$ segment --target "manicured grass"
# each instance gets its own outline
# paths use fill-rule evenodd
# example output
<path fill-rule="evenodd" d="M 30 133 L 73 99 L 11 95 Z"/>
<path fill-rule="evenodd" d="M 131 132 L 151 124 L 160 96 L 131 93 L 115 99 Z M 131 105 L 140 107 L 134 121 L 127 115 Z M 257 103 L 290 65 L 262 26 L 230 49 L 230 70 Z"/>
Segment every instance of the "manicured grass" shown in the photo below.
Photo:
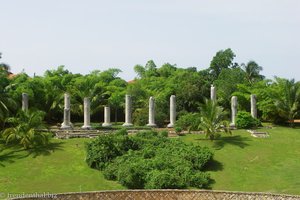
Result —
<path fill-rule="evenodd" d="M 295 129 L 279 127 L 271 129 L 264 129 L 260 130 L 271 133 L 269 138 L 253 138 L 249 133 L 244 130 L 240 130 L 234 131 L 232 136 L 224 137 L 220 140 L 213 142 L 205 140 L 203 135 L 189 135 L 180 137 L 185 141 L 210 147 L 214 150 L 215 155 L 214 157 L 215 161 L 208 168 L 212 170 L 211 175 L 215 181 L 212 185 L 212 189 L 220 190 L 243 191 L 280 193 L 293 194 L 300 194 L 300 129 Z"/>
<path fill-rule="evenodd" d="M 252 138 L 249 133 L 244 130 L 234 131 L 232 136 L 223 135 L 222 139 L 212 142 L 205 139 L 203 135 L 190 134 L 179 138 L 185 141 L 209 147 L 215 152 L 214 161 L 208 167 L 212 177 L 215 182 L 211 184 L 212 188 L 217 190 L 248 191 L 280 193 L 293 194 L 300 194 L 300 129 L 295 129 L 280 127 L 262 130 L 271 133 L 269 138 Z M 0 193 L 20 193 L 49 192 L 53 193 L 121 189 L 125 188 L 116 182 L 105 180 L 101 172 L 89 168 L 84 161 L 85 155 L 84 143 L 91 139 L 77 139 L 61 140 L 53 139 L 54 143 L 45 150 L 38 150 L 29 152 L 24 150 L 11 148 L 1 151 L 2 147 L 0 143 Z"/>
<path fill-rule="evenodd" d="M 29 152 L 18 149 L 7 149 L 0 152 L 0 193 L 19 193 L 50 192 L 54 193 L 65 192 L 91 191 L 100 190 L 122 189 L 123 187 L 119 184 L 115 182 L 105 180 L 102 174 L 98 171 L 88 167 L 85 162 L 85 154 L 84 143 L 90 139 L 76 139 L 64 140 L 53 139 L 54 143 L 46 150 L 38 150 Z"/>

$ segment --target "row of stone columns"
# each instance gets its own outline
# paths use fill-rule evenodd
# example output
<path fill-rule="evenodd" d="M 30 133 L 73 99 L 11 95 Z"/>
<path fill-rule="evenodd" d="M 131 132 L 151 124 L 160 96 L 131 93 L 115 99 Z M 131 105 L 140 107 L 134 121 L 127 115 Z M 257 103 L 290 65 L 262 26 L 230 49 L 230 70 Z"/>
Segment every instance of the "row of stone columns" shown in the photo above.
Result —
<path fill-rule="evenodd" d="M 61 126 L 61 129 L 68 129 L 72 128 L 71 118 L 70 115 L 70 95 L 67 93 L 65 93 L 64 96 L 64 115 L 63 122 Z M 82 127 L 82 129 L 91 129 L 90 120 L 90 98 L 86 97 L 85 99 L 84 97 L 84 124 Z M 104 110 L 104 123 L 101 125 L 104 127 L 109 127 L 111 126 L 110 119 L 110 107 L 105 107 Z"/>
<path fill-rule="evenodd" d="M 64 95 L 64 113 L 63 122 L 61 126 L 62 129 L 68 129 L 72 128 L 70 109 L 70 96 L 67 92 Z M 125 95 L 125 123 L 122 125 L 126 127 L 128 126 L 132 126 L 132 99 L 130 95 Z M 87 96 L 84 100 L 84 125 L 81 127 L 84 129 L 91 129 L 90 120 L 90 100 Z M 170 122 L 167 127 L 171 128 L 175 126 L 176 118 L 176 96 L 171 94 L 170 101 Z M 155 101 L 154 97 L 149 97 L 149 117 L 147 126 L 152 127 L 156 127 L 155 118 Z M 238 102 L 236 96 L 231 97 L 231 126 L 235 126 L 236 122 L 237 108 Z M 104 107 L 104 123 L 101 125 L 104 127 L 109 127 L 112 125 L 110 119 L 110 107 Z M 252 117 L 257 118 L 256 95 L 252 94 L 250 97 L 251 107 L 251 113 Z M 28 96 L 26 93 L 22 93 L 22 110 L 27 112 L 28 108 Z M 212 84 L 211 89 L 211 100 L 216 101 L 216 89 Z"/>
<path fill-rule="evenodd" d="M 237 107 L 238 105 L 237 97 L 236 96 L 232 96 L 231 101 L 231 122 L 230 126 L 234 127 L 236 124 Z M 251 111 L 251 115 L 253 118 L 257 118 L 257 114 L 256 99 L 256 95 L 252 94 L 251 96 L 250 94 Z"/>
<path fill-rule="evenodd" d="M 63 129 L 68 129 L 72 127 L 72 125 L 70 115 L 70 96 L 66 92 L 65 97 L 64 120 L 61 127 Z M 125 123 L 122 125 L 126 127 L 131 126 L 132 126 L 132 99 L 130 95 L 126 95 L 125 98 Z M 84 129 L 89 129 L 91 128 L 90 123 L 90 102 L 89 98 L 84 98 L 84 125 L 81 127 Z M 176 98 L 173 94 L 170 98 L 170 122 L 168 125 L 169 129 L 170 128 L 174 127 L 176 120 Z M 150 97 L 149 100 L 149 118 L 147 126 L 152 127 L 156 127 L 155 118 L 155 101 L 154 97 Z M 104 110 L 104 122 L 102 125 L 103 127 L 107 127 L 111 126 L 110 117 L 110 107 L 105 107 Z"/>

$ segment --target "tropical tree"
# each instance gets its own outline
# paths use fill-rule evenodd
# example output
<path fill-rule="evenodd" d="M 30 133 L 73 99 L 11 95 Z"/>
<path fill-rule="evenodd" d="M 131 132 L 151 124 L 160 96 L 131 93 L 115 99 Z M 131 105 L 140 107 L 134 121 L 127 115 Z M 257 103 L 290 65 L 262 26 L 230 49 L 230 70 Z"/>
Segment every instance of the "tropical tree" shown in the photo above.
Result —
<path fill-rule="evenodd" d="M 10 66 L 8 64 L 4 63 L 0 63 L 0 69 L 1 71 L 5 71 L 7 74 L 10 70 Z M 2 58 L 2 54 L 0 51 L 0 60 Z"/>
<path fill-rule="evenodd" d="M 258 65 L 255 61 L 250 61 L 246 64 L 241 64 L 242 67 L 246 73 L 246 78 L 249 83 L 252 84 L 256 81 L 262 80 L 265 77 L 261 75 L 260 76 L 260 72 L 264 69 L 262 67 Z"/>
<path fill-rule="evenodd" d="M 215 101 L 206 99 L 204 105 L 203 103 L 200 107 L 201 122 L 198 127 L 204 131 L 206 135 L 207 139 L 209 137 L 211 141 L 220 137 L 220 132 L 223 131 L 227 133 L 231 134 L 231 132 L 229 128 L 228 123 L 224 121 L 225 116 L 226 114 L 223 109 L 222 107 L 218 106 L 216 102 Z"/>
<path fill-rule="evenodd" d="M 0 85 L 0 121 L 2 125 L 8 112 L 9 111 L 7 105 L 8 101 L 8 97 L 6 91 L 6 87 L 8 86 L 9 82 L 7 78 L 7 75 L 0 72 L 0 80 L 1 78 Z"/>
<path fill-rule="evenodd" d="M 106 88 L 107 92 L 106 92 L 109 96 L 108 101 L 108 105 L 110 105 L 114 111 L 114 115 L 115 121 L 116 123 L 118 119 L 118 114 L 123 106 L 125 97 L 127 82 L 121 79 L 116 79 L 112 81 L 111 81 L 107 87 Z"/>
<path fill-rule="evenodd" d="M 5 120 L 8 115 L 9 111 L 7 104 L 8 98 L 4 92 L 2 91 L 0 91 L 0 121 L 1 127 L 2 129 Z"/>
<path fill-rule="evenodd" d="M 8 79 L 9 71 L 9 66 L 5 64 L 1 63 L 0 66 L 0 126 L 2 129 L 5 121 L 5 120 L 8 116 L 10 109 L 10 108 L 14 107 L 14 102 L 8 94 L 8 89 L 10 86 L 10 80 Z M 1 52 L 0 54 L 0 59 L 1 57 Z"/>
<path fill-rule="evenodd" d="M 299 114 L 300 98 L 300 82 L 295 82 L 295 80 L 293 79 L 289 80 L 276 77 L 276 81 L 275 86 L 277 89 L 277 94 L 278 95 L 274 96 L 275 100 L 275 105 L 277 109 L 280 116 L 281 117 L 288 120 L 291 124 L 292 127 L 293 125 L 293 121 L 298 114 Z"/>
<path fill-rule="evenodd" d="M 7 121 L 11 126 L 11 127 L 4 130 L 2 136 L 5 140 L 7 144 L 12 143 L 16 143 L 21 145 L 26 149 L 42 145 L 44 145 L 48 144 L 49 140 L 49 133 L 40 131 L 39 129 L 43 129 L 46 127 L 43 123 L 43 119 L 45 115 L 45 113 L 41 111 L 37 111 L 33 112 L 31 111 L 23 112 L 25 111 L 20 111 L 17 115 L 16 117 L 8 118 Z"/>
<path fill-rule="evenodd" d="M 223 69 L 220 74 L 218 79 L 216 81 L 215 79 L 215 84 L 218 89 L 217 92 L 218 102 L 220 105 L 226 109 L 230 109 L 230 100 L 232 95 L 237 89 L 238 84 L 242 84 L 245 83 L 245 72 L 239 67 L 231 69 Z"/>
<path fill-rule="evenodd" d="M 213 58 L 210 64 L 210 72 L 215 80 L 217 79 L 222 70 L 230 67 L 234 67 L 236 64 L 233 63 L 233 60 L 236 55 L 234 53 L 230 48 L 227 49 L 218 51 L 214 57 Z"/>

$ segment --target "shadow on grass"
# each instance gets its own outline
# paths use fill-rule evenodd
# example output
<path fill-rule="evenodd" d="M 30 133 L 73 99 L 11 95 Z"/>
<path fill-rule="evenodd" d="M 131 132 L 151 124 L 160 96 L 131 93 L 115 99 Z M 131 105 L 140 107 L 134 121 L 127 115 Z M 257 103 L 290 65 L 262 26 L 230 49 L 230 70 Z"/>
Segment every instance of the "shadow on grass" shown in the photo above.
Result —
<path fill-rule="evenodd" d="M 20 147 L 12 146 L 11 148 L 11 146 L 3 148 L 0 150 L 0 164 L 1 167 L 5 167 L 6 165 L 4 164 L 10 164 L 15 162 L 16 160 L 28 157 L 28 156 L 32 155 L 34 158 L 41 155 L 43 156 L 47 156 L 57 150 L 62 150 L 62 144 L 65 142 L 60 142 L 58 143 L 51 143 L 47 145 L 42 147 L 38 147 L 26 150 Z M 1 151 L 3 151 L 4 150 L 8 151 L 6 152 L 1 154 Z"/>
<path fill-rule="evenodd" d="M 223 148 L 225 145 L 229 145 L 228 144 L 237 146 L 241 148 L 244 148 L 250 144 L 246 143 L 249 141 L 252 141 L 247 137 L 243 137 L 239 135 L 235 135 L 237 136 L 230 136 L 222 137 L 214 141 L 214 145 L 213 147 L 218 150 Z"/>
<path fill-rule="evenodd" d="M 64 142 L 61 142 L 57 143 L 49 143 L 48 145 L 44 146 L 40 146 L 33 148 L 27 150 L 28 154 L 28 155 L 32 155 L 34 158 L 38 156 L 47 156 L 52 154 L 50 153 L 53 153 L 58 150 L 63 150 L 62 145 L 63 143 L 64 145 Z"/>
<path fill-rule="evenodd" d="M 249 141 L 252 141 L 247 137 L 243 137 L 239 135 L 234 135 L 236 136 L 229 136 L 221 137 L 210 142 L 213 142 L 213 148 L 217 149 L 215 150 L 219 150 L 221 149 L 226 145 L 233 145 L 237 146 L 241 148 L 244 148 L 250 144 L 246 143 Z M 204 139 L 200 138 L 202 139 L 195 139 L 198 140 L 204 140 L 209 141 L 209 139 Z"/>
<path fill-rule="evenodd" d="M 204 170 L 205 171 L 212 171 L 216 172 L 214 171 L 219 171 L 223 170 L 223 164 L 220 162 L 216 160 L 213 159 L 211 160 L 205 165 Z"/>
<path fill-rule="evenodd" d="M 9 163 L 7 164 L 14 163 L 17 159 L 21 159 L 26 157 L 29 155 L 23 154 L 18 154 L 19 152 L 23 152 L 24 150 L 22 149 L 18 149 L 20 150 L 13 150 L 6 153 L 0 155 L 0 166 L 2 167 L 4 167 L 7 166 L 3 163 Z"/>

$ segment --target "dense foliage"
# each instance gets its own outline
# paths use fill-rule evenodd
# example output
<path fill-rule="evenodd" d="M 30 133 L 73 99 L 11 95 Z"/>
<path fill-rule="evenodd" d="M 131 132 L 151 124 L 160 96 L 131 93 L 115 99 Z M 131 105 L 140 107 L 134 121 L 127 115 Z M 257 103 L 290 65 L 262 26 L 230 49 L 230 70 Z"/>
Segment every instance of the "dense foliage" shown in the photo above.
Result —
<path fill-rule="evenodd" d="M 216 102 L 212 100 L 205 100 L 205 103 L 201 105 L 201 109 L 200 113 L 201 117 L 201 123 L 199 124 L 199 128 L 201 128 L 205 132 L 207 139 L 208 137 L 212 140 L 219 138 L 221 134 L 219 133 L 224 132 L 230 134 L 231 134 L 231 132 L 228 124 L 229 123 L 224 120 L 225 113 L 222 107 L 218 106 Z"/>
<path fill-rule="evenodd" d="M 209 148 L 185 144 L 184 142 L 174 139 L 169 139 L 162 134 L 155 132 L 141 132 L 134 136 L 130 136 L 118 133 L 111 135 L 103 135 L 87 144 L 87 156 L 86 160 L 89 166 L 103 170 L 105 178 L 112 180 L 116 180 L 126 187 L 135 189 L 142 188 L 152 189 L 167 188 L 185 188 L 189 187 L 204 188 L 208 186 L 210 181 L 209 174 L 203 171 L 204 167 L 212 158 L 213 155 Z"/>
<path fill-rule="evenodd" d="M 16 117 L 9 118 L 6 120 L 10 127 L 3 131 L 2 136 L 7 144 L 20 144 L 26 149 L 42 146 L 48 144 L 51 135 L 47 131 L 45 132 L 41 130 L 46 128 L 43 122 L 43 120 L 45 113 L 38 111 L 33 111 L 35 112 L 29 111 L 30 112 L 19 111 Z"/>
<path fill-rule="evenodd" d="M 201 115 L 198 113 L 189 113 L 182 115 L 176 122 L 176 127 L 183 129 L 181 130 L 195 131 L 200 130 L 199 125 L 201 122 Z"/>
<path fill-rule="evenodd" d="M 135 125 L 144 125 L 148 123 L 148 100 L 150 96 L 154 96 L 156 109 L 155 120 L 158 127 L 165 127 L 169 122 L 169 99 L 171 95 L 176 95 L 176 104 L 178 124 L 185 129 L 197 129 L 195 124 L 188 124 L 187 120 L 193 116 L 186 113 L 200 113 L 199 107 L 209 97 L 211 83 L 217 87 L 217 103 L 228 113 L 224 118 L 229 119 L 230 107 L 230 98 L 235 94 L 238 98 L 238 110 L 250 112 L 250 94 L 256 94 L 258 99 L 258 115 L 260 119 L 277 123 L 290 122 L 300 117 L 300 83 L 294 80 L 289 80 L 277 77 L 273 80 L 268 80 L 261 74 L 262 68 L 257 62 L 251 61 L 239 64 L 234 61 L 236 54 L 230 49 L 225 49 L 217 52 L 207 69 L 199 70 L 195 67 L 183 68 L 179 67 L 174 64 L 166 63 L 159 67 L 151 60 L 144 65 L 135 65 L 134 69 L 137 75 L 134 80 L 127 82 L 118 76 L 121 71 L 117 69 L 110 69 L 103 71 L 96 70 L 86 75 L 74 74 L 61 65 L 57 69 L 47 70 L 43 76 L 30 77 L 26 73 L 12 74 L 9 65 L 0 63 L 0 120 L 1 130 L 5 128 L 5 119 L 16 115 L 21 106 L 21 94 L 24 92 L 29 94 L 29 107 L 46 113 L 45 120 L 49 123 L 57 124 L 62 122 L 63 110 L 63 94 L 68 91 L 71 95 L 71 113 L 73 122 L 81 122 L 83 118 L 83 97 L 91 97 L 91 107 L 92 121 L 103 122 L 103 110 L 106 105 L 111 106 L 112 121 L 124 121 L 124 98 L 126 93 L 133 96 L 133 121 Z"/>
<path fill-rule="evenodd" d="M 256 128 L 260 126 L 261 124 L 261 122 L 257 119 L 253 118 L 249 112 L 239 111 L 241 112 L 238 112 L 236 120 L 236 124 L 237 128 L 247 129 L 248 128 Z"/>

